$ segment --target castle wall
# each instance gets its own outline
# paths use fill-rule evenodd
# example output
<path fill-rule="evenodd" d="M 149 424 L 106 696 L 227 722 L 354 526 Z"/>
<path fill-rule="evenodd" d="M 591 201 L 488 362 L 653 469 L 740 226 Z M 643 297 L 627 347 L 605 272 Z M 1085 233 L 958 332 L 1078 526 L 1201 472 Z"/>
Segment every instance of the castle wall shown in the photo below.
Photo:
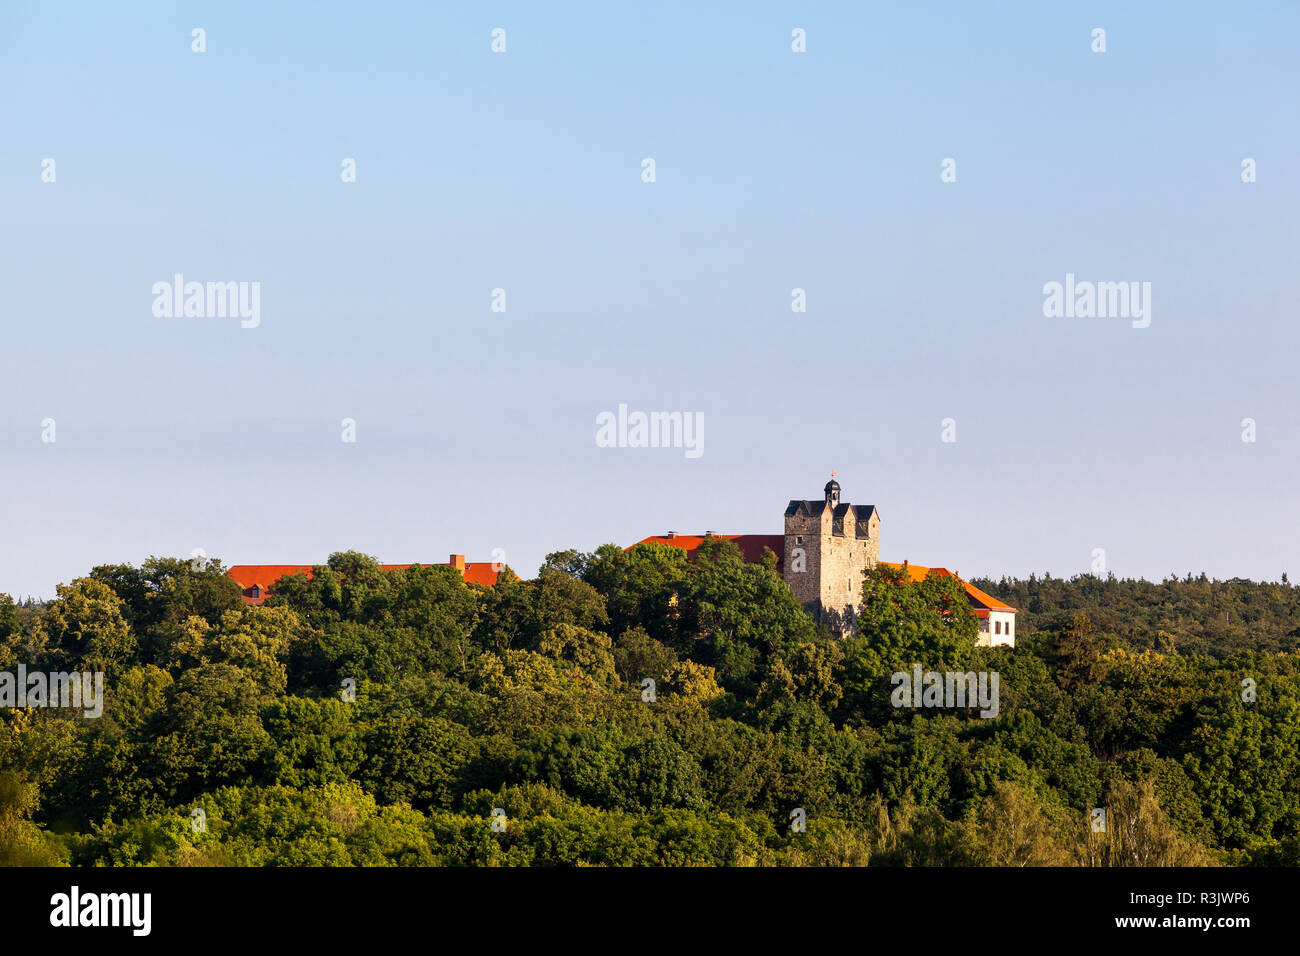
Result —
<path fill-rule="evenodd" d="M 863 574 L 877 563 L 879 556 L 879 519 L 874 511 L 869 519 L 861 520 L 853 510 L 836 520 L 828 507 L 818 518 L 797 514 L 786 518 L 784 577 L 796 598 L 818 618 L 847 631 L 856 615 L 860 600 Z"/>
<path fill-rule="evenodd" d="M 817 518 L 799 514 L 785 519 L 785 529 L 784 579 L 800 603 L 814 611 L 821 601 L 821 575 L 823 543 L 830 535 L 830 516 L 827 512 Z"/>
<path fill-rule="evenodd" d="M 992 611 L 988 617 L 988 630 L 987 635 L 982 633 L 980 637 L 988 637 L 989 646 L 1014 646 L 1015 641 L 1014 628 L 1015 617 L 1014 613 Z"/>
<path fill-rule="evenodd" d="M 801 604 L 809 609 L 820 602 L 821 535 L 799 535 L 787 532 L 785 541 L 784 579 Z"/>

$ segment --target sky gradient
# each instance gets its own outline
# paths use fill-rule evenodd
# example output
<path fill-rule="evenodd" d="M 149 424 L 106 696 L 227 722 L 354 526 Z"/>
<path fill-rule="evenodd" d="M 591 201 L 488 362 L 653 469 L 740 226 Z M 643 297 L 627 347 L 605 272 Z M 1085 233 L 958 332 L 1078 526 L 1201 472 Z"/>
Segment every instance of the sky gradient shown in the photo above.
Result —
<path fill-rule="evenodd" d="M 483 4 L 461 12 L 426 3 L 316 4 L 297 12 L 256 3 L 9 4 L 0 9 L 0 593 L 43 596 L 96 565 L 203 551 L 228 563 L 322 563 L 330 552 L 356 548 L 390 562 L 488 560 L 496 548 L 525 576 L 551 551 L 633 541 L 663 532 L 779 533 L 788 499 L 817 496 L 833 469 L 848 501 L 881 509 L 881 559 L 950 567 L 966 576 L 1086 573 L 1099 547 L 1114 574 L 1158 579 L 1169 573 L 1269 579 L 1300 573 L 1300 399 L 1297 259 L 1300 243 L 1300 7 L 1295 4 L 1093 3 L 727 5 Z M 260 281 L 261 325 L 244 330 L 236 318 L 155 318 L 151 287 L 178 272 L 195 281 Z M 1045 318 L 1043 285 L 1066 277 L 1152 283 L 1151 327 L 1116 319 Z M 703 414 L 704 451 L 596 447 L 596 416 L 620 406 Z M 206 29 L 207 53 L 191 52 L 192 28 Z M 790 51 L 793 28 L 807 30 L 807 53 Z M 506 29 L 507 52 L 490 51 L 492 28 Z M 490 311 L 492 289 L 507 290 L 507 312 Z M 806 289 L 807 313 L 790 311 L 794 287 Z M 1258 182 L 1241 182 L 1244 157 L 1256 159 Z M 340 441 L 342 418 L 356 420 L 356 443 Z M 343 158 L 356 159 L 357 182 L 340 181 Z M 1106 53 L 1091 52 L 1093 28 L 1106 29 Z M 940 441 L 943 419 L 956 420 L 957 442 Z M 57 182 L 41 182 L 44 158 L 57 161 Z M 957 160 L 957 182 L 939 178 L 946 157 Z M 656 182 L 642 182 L 642 158 L 656 160 Z M 1242 442 L 1242 419 L 1256 420 L 1257 441 Z M 45 418 L 56 420 L 56 442 L 41 441 Z"/>

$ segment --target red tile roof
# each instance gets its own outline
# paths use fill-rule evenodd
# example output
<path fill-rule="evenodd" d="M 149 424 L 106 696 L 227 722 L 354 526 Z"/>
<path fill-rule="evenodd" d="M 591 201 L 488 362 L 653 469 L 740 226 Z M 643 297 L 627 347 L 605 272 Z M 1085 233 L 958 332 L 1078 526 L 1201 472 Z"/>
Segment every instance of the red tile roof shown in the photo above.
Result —
<path fill-rule="evenodd" d="M 259 596 L 255 598 L 244 595 L 245 603 L 261 605 L 265 599 L 271 586 L 280 578 L 287 575 L 304 574 L 309 580 L 312 576 L 312 565 L 237 565 L 229 568 L 226 573 L 245 591 L 255 586 L 259 589 Z M 464 563 L 462 572 L 465 582 L 489 586 L 495 585 L 499 573 L 491 562 Z M 411 564 L 388 564 L 379 566 L 385 573 L 416 566 Z M 430 566 L 457 567 L 456 563 L 448 562 L 440 565 L 421 565 Z"/>
<path fill-rule="evenodd" d="M 312 565 L 239 565 L 230 567 L 226 572 L 243 590 L 255 586 L 265 591 L 275 581 L 283 576 L 304 573 L 310 578 Z"/>
<path fill-rule="evenodd" d="M 466 583 L 473 583 L 485 586 L 495 586 L 499 573 L 492 562 L 476 562 L 466 564 L 463 576 Z"/>
<path fill-rule="evenodd" d="M 984 605 L 988 610 L 1011 613 L 1016 613 L 1017 609 L 997 599 L 967 582 L 963 581 L 967 594 L 977 602 Z"/>
<path fill-rule="evenodd" d="M 739 547 L 747 562 L 758 563 L 761 559 L 764 548 L 769 548 L 776 554 L 779 570 L 783 564 L 784 550 L 784 535 L 758 535 L 711 535 L 732 541 Z M 682 535 L 671 533 L 670 534 L 651 536 L 642 540 L 637 544 L 658 543 L 680 548 L 687 551 L 689 559 L 693 559 L 697 550 L 708 535 Z"/>
<path fill-rule="evenodd" d="M 990 611 L 1016 613 L 1017 609 L 1000 601 L 944 568 L 940 567 L 931 568 L 907 563 L 907 567 L 910 581 L 918 583 L 926 578 L 929 572 L 933 571 L 940 576 L 949 576 L 957 578 L 963 585 L 977 617 L 986 617 Z M 888 562 L 880 562 L 882 565 L 896 569 L 903 568 L 904 565 Z"/>

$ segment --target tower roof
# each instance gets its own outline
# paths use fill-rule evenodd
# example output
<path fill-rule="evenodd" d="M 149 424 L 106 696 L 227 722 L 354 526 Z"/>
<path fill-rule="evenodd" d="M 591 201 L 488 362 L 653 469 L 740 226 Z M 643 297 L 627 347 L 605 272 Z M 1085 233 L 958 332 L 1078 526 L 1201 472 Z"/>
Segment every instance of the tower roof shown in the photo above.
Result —
<path fill-rule="evenodd" d="M 815 517 L 820 515 L 830 507 L 836 516 L 843 516 L 852 508 L 855 513 L 856 520 L 868 520 L 876 510 L 875 505 L 853 505 L 845 503 L 841 503 L 833 507 L 825 499 L 815 500 L 792 499 L 789 503 L 784 513 L 785 518 L 799 514 Z"/>

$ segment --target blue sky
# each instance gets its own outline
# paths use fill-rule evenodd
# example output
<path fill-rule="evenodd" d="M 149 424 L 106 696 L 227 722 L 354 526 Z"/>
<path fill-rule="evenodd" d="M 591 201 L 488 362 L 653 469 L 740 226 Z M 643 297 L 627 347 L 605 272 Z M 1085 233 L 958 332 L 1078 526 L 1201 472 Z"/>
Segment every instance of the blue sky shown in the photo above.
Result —
<path fill-rule="evenodd" d="M 836 470 L 847 500 L 881 509 L 882 558 L 948 566 L 966 575 L 1086 572 L 1098 547 L 1121 577 L 1194 572 L 1269 579 L 1298 572 L 1300 397 L 1295 269 L 1300 239 L 1300 8 L 1293 4 L 686 4 L 311 4 L 8 4 L 0 10 L 0 592 L 45 595 L 97 564 L 202 550 L 229 563 L 313 563 L 348 547 L 394 562 L 489 558 L 496 547 L 526 575 L 553 549 L 629 543 L 663 530 L 778 533 L 787 499 L 814 496 Z M 261 282 L 261 325 L 244 330 L 234 318 L 155 318 L 151 286 L 178 273 L 191 280 Z M 1152 283 L 1152 325 L 1141 330 L 1120 319 L 1044 317 L 1042 286 L 1065 278 Z M 703 413 L 705 452 L 595 446 L 595 415 L 618 407 Z M 807 289 L 807 313 L 791 312 L 792 288 Z M 1241 182 L 1242 158 L 1256 159 L 1258 182 Z M 207 53 L 191 52 L 192 28 L 206 29 Z M 507 52 L 491 53 L 492 28 L 506 29 Z M 957 182 L 940 182 L 941 160 L 956 159 Z M 807 53 L 790 51 L 793 28 L 807 30 Z M 490 311 L 492 289 L 507 290 L 507 312 Z M 341 419 L 357 421 L 357 442 L 341 442 Z M 340 181 L 343 158 L 357 160 L 357 182 Z M 1093 28 L 1106 29 L 1106 53 L 1091 52 Z M 655 158 L 656 182 L 641 182 L 642 158 Z M 1242 442 L 1242 418 L 1256 419 L 1257 441 Z M 940 441 L 943 419 L 956 420 L 957 442 Z M 57 181 L 41 182 L 42 159 L 56 160 Z M 57 441 L 42 442 L 43 419 L 55 419 Z"/>

